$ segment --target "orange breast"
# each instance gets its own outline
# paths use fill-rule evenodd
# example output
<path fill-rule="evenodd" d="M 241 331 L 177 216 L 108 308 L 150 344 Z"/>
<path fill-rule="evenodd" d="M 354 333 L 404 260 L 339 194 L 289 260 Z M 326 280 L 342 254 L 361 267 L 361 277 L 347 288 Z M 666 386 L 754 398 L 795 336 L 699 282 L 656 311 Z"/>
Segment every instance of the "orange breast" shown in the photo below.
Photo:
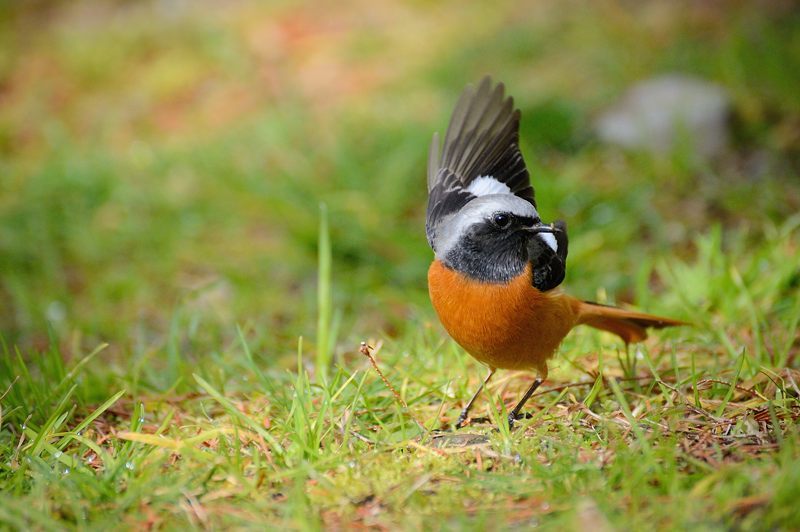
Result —
<path fill-rule="evenodd" d="M 577 301 L 557 291 L 541 292 L 532 286 L 530 267 L 508 284 L 493 284 L 477 282 L 445 266 L 436 259 L 430 266 L 428 274 L 429 292 L 432 303 L 443 325 L 454 340 L 476 359 L 492 368 L 511 369 L 535 369 L 546 376 L 546 362 L 554 353 L 560 343 L 577 321 Z"/>

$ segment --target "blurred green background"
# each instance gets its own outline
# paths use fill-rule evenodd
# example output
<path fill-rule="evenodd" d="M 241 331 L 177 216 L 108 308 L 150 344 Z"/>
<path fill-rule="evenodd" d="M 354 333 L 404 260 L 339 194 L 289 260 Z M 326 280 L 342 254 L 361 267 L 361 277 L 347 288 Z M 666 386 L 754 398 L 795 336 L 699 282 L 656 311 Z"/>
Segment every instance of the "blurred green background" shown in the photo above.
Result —
<path fill-rule="evenodd" d="M 564 529 L 791 529 L 799 520 L 800 448 L 797 430 L 800 337 L 800 11 L 792 1 L 496 1 L 491 3 L 352 0 L 314 3 L 177 0 L 143 1 L 0 1 L 0 525 L 20 529 L 277 527 L 303 530 L 352 526 L 422 529 L 545 527 Z M 505 83 L 522 111 L 521 147 L 532 174 L 542 218 L 569 222 L 570 254 L 565 289 L 578 297 L 633 306 L 693 322 L 693 326 L 660 331 L 635 349 L 585 328 L 569 335 L 551 365 L 550 379 L 525 408 L 533 414 L 511 433 L 497 410 L 514 404 L 533 375 L 505 372 L 496 378 L 474 411 L 491 419 L 454 434 L 427 431 L 449 428 L 483 372 L 447 338 L 427 301 L 426 272 L 432 256 L 424 236 L 426 154 L 433 131 L 443 132 L 462 87 L 488 74 Z M 595 132 L 599 119 L 641 80 L 678 74 L 722 86 L 730 101 L 727 148 L 710 159 L 694 150 L 690 131 L 682 132 L 673 148 L 657 154 L 607 145 Z M 322 205 L 331 228 L 332 291 L 317 280 Z M 376 362 L 409 406 L 403 408 L 356 349 L 364 339 L 383 345 Z M 324 379 L 317 338 L 330 337 L 337 358 Z M 435 447 L 450 440 L 468 442 L 460 449 Z"/>
<path fill-rule="evenodd" d="M 488 73 L 505 82 L 523 113 L 521 139 L 544 219 L 563 218 L 570 224 L 571 252 L 566 287 L 575 295 L 640 304 L 666 282 L 651 267 L 665 257 L 695 258 L 694 238 L 720 225 L 724 241 L 759 242 L 765 231 L 800 210 L 800 16 L 794 2 L 609 2 L 547 1 L 478 3 L 448 2 L 189 2 L 176 0 L 151 2 L 0 2 L 0 331 L 6 344 L 41 350 L 53 335 L 67 354 L 110 342 L 107 361 L 149 356 L 173 342 L 193 346 L 181 354 L 191 359 L 233 341 L 236 323 L 244 326 L 255 350 L 274 362 L 294 353 L 298 336 L 314 337 L 316 313 L 316 254 L 320 203 L 328 206 L 333 247 L 334 306 L 338 321 L 338 353 L 349 351 L 364 337 L 393 336 L 434 321 L 427 299 L 425 274 L 431 257 L 424 235 L 426 150 L 433 130 L 443 131 L 460 90 Z M 674 72 L 699 76 L 724 86 L 732 99 L 731 144 L 722 156 L 707 162 L 682 149 L 658 156 L 610 148 L 598 142 L 591 127 L 598 115 L 638 80 Z"/>

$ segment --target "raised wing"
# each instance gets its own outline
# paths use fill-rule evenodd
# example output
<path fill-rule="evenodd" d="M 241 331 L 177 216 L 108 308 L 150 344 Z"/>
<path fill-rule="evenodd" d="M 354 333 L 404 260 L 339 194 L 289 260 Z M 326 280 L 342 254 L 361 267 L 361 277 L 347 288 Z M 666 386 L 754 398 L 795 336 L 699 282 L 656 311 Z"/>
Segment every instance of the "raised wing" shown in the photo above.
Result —
<path fill-rule="evenodd" d="M 518 145 L 520 111 L 514 108 L 513 98 L 506 97 L 503 83 L 494 85 L 490 77 L 485 77 L 476 89 L 469 85 L 463 92 L 453 112 L 440 155 L 438 135 L 434 135 L 429 152 L 428 167 L 428 188 L 429 196 L 427 212 L 426 231 L 429 243 L 435 251 L 436 229 L 441 220 L 456 212 L 471 200 L 480 195 L 495 193 L 512 193 L 535 205 L 534 192 Z"/>

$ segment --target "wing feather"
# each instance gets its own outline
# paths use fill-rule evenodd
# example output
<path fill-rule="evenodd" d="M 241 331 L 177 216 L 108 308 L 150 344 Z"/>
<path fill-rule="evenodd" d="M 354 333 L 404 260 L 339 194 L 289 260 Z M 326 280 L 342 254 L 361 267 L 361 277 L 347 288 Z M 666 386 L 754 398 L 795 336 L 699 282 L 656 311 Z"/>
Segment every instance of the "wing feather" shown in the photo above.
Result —
<path fill-rule="evenodd" d="M 439 135 L 437 131 L 433 136 L 429 149 L 427 175 L 427 185 L 429 194 L 434 185 L 439 167 L 439 161 L 440 157 L 439 150 Z"/>
<path fill-rule="evenodd" d="M 462 93 L 455 107 L 440 152 L 438 135 L 434 135 L 430 147 L 428 161 L 428 186 L 429 198 L 426 227 L 430 245 L 434 247 L 435 228 L 443 218 L 455 212 L 476 196 L 466 190 L 477 177 L 490 176 L 509 187 L 512 192 L 535 206 L 534 190 L 530 183 L 530 178 L 519 148 L 519 131 L 520 111 L 514 107 L 513 98 L 505 95 L 505 88 L 502 83 L 494 84 L 491 78 L 487 76 L 479 83 L 478 87 L 468 86 Z"/>

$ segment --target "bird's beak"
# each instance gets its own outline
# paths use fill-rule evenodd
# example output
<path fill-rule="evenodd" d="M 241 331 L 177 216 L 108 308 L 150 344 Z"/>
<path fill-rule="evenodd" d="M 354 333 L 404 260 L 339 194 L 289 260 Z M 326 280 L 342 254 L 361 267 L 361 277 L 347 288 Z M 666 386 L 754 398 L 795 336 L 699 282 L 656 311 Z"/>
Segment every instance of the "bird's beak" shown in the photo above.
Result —
<path fill-rule="evenodd" d="M 548 225 L 544 224 L 540 224 L 525 229 L 529 232 L 533 234 L 546 233 L 553 233 L 560 232 L 560 230 L 552 225 L 553 224 Z"/>

